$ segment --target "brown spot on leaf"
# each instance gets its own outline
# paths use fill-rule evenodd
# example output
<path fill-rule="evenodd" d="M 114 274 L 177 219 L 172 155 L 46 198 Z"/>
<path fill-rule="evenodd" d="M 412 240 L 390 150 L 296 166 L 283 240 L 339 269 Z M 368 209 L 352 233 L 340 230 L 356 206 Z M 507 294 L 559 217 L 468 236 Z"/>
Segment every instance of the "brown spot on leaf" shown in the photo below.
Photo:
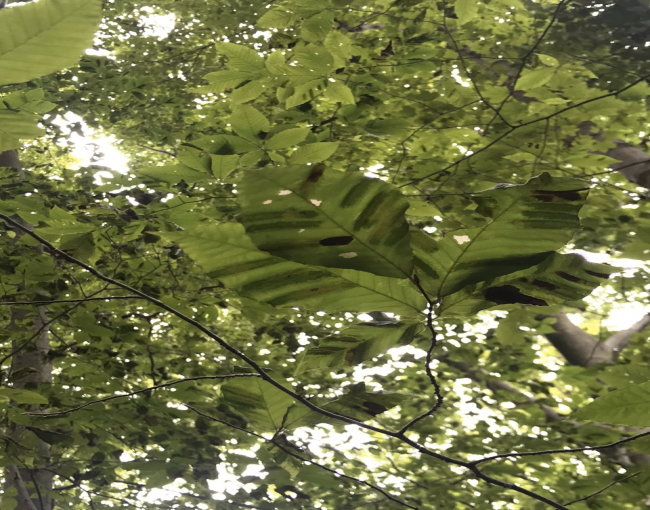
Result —
<path fill-rule="evenodd" d="M 607 279 L 611 276 L 608 274 L 600 273 L 592 271 L 586 270 L 585 271 L 586 273 L 592 276 L 593 276 L 600 278 Z"/>
<path fill-rule="evenodd" d="M 344 246 L 349 244 L 355 239 L 351 236 L 340 236 L 336 237 L 332 237 L 323 239 L 320 241 L 320 245 L 325 246 Z"/>
<path fill-rule="evenodd" d="M 566 280 L 576 283 L 578 283 L 582 281 L 580 278 L 576 277 L 565 272 L 556 272 L 557 275 Z"/>
<path fill-rule="evenodd" d="M 487 289 L 484 293 L 486 299 L 497 304 L 525 304 L 539 306 L 545 306 L 549 305 L 546 301 L 530 296 L 524 294 L 517 288 L 511 285 L 504 285 L 506 286 L 492 287 Z"/>
<path fill-rule="evenodd" d="M 366 411 L 373 416 L 376 416 L 388 410 L 385 406 L 384 406 L 375 402 L 369 401 L 363 401 L 363 405 Z"/>
<path fill-rule="evenodd" d="M 316 183 L 322 176 L 324 172 L 325 168 L 325 166 L 321 164 L 318 164 L 313 166 L 309 175 L 307 178 L 307 182 L 312 183 Z"/>
<path fill-rule="evenodd" d="M 532 195 L 539 200 L 546 202 L 551 202 L 554 198 L 558 198 L 565 201 L 575 201 L 579 200 L 583 197 L 580 192 L 588 190 L 590 188 L 580 188 L 582 189 L 560 191 L 556 190 L 536 190 Z"/>
<path fill-rule="evenodd" d="M 549 290 L 554 290 L 558 288 L 557 286 L 549 282 L 544 281 L 536 279 L 532 281 L 532 284 L 538 287 L 543 288 Z"/>

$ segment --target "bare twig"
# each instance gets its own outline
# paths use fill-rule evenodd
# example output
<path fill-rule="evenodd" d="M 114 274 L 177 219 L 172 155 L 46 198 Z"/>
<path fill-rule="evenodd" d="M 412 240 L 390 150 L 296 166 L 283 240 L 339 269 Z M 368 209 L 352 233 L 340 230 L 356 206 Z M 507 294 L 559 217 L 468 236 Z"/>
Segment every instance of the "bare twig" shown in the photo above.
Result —
<path fill-rule="evenodd" d="M 621 483 L 630 479 L 641 473 L 637 472 L 618 480 L 612 482 L 603 488 L 582 498 L 576 499 L 564 504 L 567 506 L 580 502 L 585 501 L 603 492 L 614 485 Z"/>
<path fill-rule="evenodd" d="M 23 414 L 37 415 L 45 418 L 64 416 L 96 404 L 133 396 L 155 390 L 173 386 L 182 383 L 203 380 L 222 380 L 246 377 L 261 377 L 256 373 L 246 373 L 244 374 L 233 374 L 209 376 L 201 376 L 185 378 L 167 383 L 159 384 L 124 394 L 115 395 L 92 401 L 76 407 L 63 411 L 51 413 L 33 412 L 28 412 Z"/>

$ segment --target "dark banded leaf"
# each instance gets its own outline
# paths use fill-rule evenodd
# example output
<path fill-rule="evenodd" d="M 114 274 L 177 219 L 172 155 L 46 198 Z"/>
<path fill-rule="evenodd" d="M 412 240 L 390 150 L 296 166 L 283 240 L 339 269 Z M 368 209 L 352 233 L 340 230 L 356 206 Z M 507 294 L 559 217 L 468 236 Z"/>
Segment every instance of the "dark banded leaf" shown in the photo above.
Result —
<path fill-rule="evenodd" d="M 589 186 L 583 181 L 572 179 L 556 179 L 545 173 L 521 186 L 497 187 L 478 194 L 473 198 L 478 204 L 477 212 L 489 219 L 483 227 L 459 230 L 448 233 L 439 241 L 434 241 L 423 233 L 413 237 L 413 245 L 416 262 L 416 271 L 427 291 L 438 298 L 458 292 L 465 286 L 489 280 L 540 264 L 553 252 L 567 244 L 580 227 L 578 213 L 587 196 Z"/>
<path fill-rule="evenodd" d="M 221 280 L 225 286 L 244 296 L 279 307 L 295 307 L 333 312 L 340 311 L 362 312 L 375 311 L 385 311 L 403 315 L 417 315 L 427 306 L 425 300 L 408 280 L 383 277 L 360 271 L 335 269 L 324 269 L 288 261 L 271 255 L 256 248 L 239 223 L 205 225 L 187 231 L 163 234 L 169 239 L 175 242 L 207 272 Z"/>
<path fill-rule="evenodd" d="M 407 278 L 411 274 L 413 265 L 409 239 L 409 230 L 404 214 L 409 204 L 396 188 L 378 179 L 370 179 L 358 174 L 324 170 L 319 166 L 256 170 L 246 172 L 239 195 L 243 210 L 238 219 L 246 228 L 248 234 L 259 249 L 291 261 L 335 268 L 353 269 L 396 278 Z"/>
<path fill-rule="evenodd" d="M 441 315 L 470 316 L 481 310 L 512 305 L 526 305 L 543 306 L 556 305 L 581 299 L 588 295 L 616 270 L 611 266 L 587 262 L 582 256 L 574 254 L 562 254 L 554 253 L 541 263 L 533 267 L 484 282 L 467 286 L 458 292 L 443 298 L 440 305 Z"/>

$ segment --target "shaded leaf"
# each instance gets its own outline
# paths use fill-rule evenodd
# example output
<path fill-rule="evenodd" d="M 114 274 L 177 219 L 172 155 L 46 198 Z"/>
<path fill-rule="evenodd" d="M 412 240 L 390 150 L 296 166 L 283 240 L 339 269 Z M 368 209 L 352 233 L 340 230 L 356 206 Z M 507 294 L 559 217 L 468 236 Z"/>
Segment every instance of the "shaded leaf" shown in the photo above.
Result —
<path fill-rule="evenodd" d="M 288 409 L 293 403 L 293 399 L 288 395 L 269 383 L 259 378 L 229 379 L 221 388 L 224 400 L 240 414 L 262 429 L 271 431 L 279 429 L 282 424 L 283 419 Z"/>
<path fill-rule="evenodd" d="M 367 360 L 384 353 L 390 348 L 411 343 L 419 326 L 415 325 L 396 324 L 383 325 L 358 325 L 347 328 L 338 334 L 329 336 L 322 340 L 317 347 L 309 348 L 300 361 L 295 371 L 296 375 L 308 370 L 325 368 L 334 369 L 345 366 L 357 365 Z"/>

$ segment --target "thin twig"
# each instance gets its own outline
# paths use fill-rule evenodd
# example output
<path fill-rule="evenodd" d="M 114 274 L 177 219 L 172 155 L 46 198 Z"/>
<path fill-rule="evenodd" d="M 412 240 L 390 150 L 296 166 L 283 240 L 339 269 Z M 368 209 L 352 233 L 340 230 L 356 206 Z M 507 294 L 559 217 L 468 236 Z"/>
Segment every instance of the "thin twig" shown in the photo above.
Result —
<path fill-rule="evenodd" d="M 428 302 L 427 321 L 427 328 L 431 335 L 431 340 L 429 348 L 427 352 L 425 364 L 425 370 L 430 382 L 434 389 L 436 400 L 433 406 L 426 412 L 414 418 L 405 425 L 399 430 L 398 434 L 402 436 L 412 427 L 420 421 L 436 412 L 443 405 L 443 398 L 439 384 L 431 369 L 432 358 L 432 354 L 437 344 L 437 334 L 433 325 L 433 308 L 434 304 L 428 294 L 421 285 L 418 278 L 414 276 L 413 280 L 418 289 Z"/>
<path fill-rule="evenodd" d="M 549 454 L 572 453 L 591 451 L 596 451 L 614 447 L 643 437 L 650 436 L 650 431 L 649 431 L 608 444 L 599 446 L 583 447 L 567 449 L 555 449 L 530 452 L 521 452 L 523 453 L 514 452 L 506 454 L 501 454 L 485 457 L 468 463 L 472 465 L 478 465 L 482 463 L 499 459 L 515 457 L 522 457 L 544 455 Z"/>
<path fill-rule="evenodd" d="M 124 394 L 116 395 L 88 402 L 79 406 L 67 410 L 52 413 L 32 412 L 28 412 L 23 414 L 36 415 L 46 418 L 64 416 L 93 405 L 118 399 L 131 397 L 140 394 L 155 390 L 164 388 L 191 381 L 208 380 L 221 380 L 246 377 L 261 377 L 256 373 L 247 373 L 243 374 L 233 374 L 209 376 L 201 376 L 185 378 L 167 383 L 159 384 L 132 392 Z"/>
<path fill-rule="evenodd" d="M 614 485 L 621 483 L 630 479 L 640 474 L 640 471 L 633 474 L 618 480 L 612 482 L 603 488 L 587 496 L 565 503 L 565 507 L 579 502 L 585 501 L 603 492 Z"/>
<path fill-rule="evenodd" d="M 89 297 L 77 299 L 48 300 L 38 301 L 27 301 L 5 302 L 0 302 L 0 306 L 32 305 L 35 306 L 64 303 L 80 303 L 92 301 L 117 300 L 126 299 L 143 299 L 141 296 L 130 295 L 126 296 L 117 296 L 95 297 Z"/>

